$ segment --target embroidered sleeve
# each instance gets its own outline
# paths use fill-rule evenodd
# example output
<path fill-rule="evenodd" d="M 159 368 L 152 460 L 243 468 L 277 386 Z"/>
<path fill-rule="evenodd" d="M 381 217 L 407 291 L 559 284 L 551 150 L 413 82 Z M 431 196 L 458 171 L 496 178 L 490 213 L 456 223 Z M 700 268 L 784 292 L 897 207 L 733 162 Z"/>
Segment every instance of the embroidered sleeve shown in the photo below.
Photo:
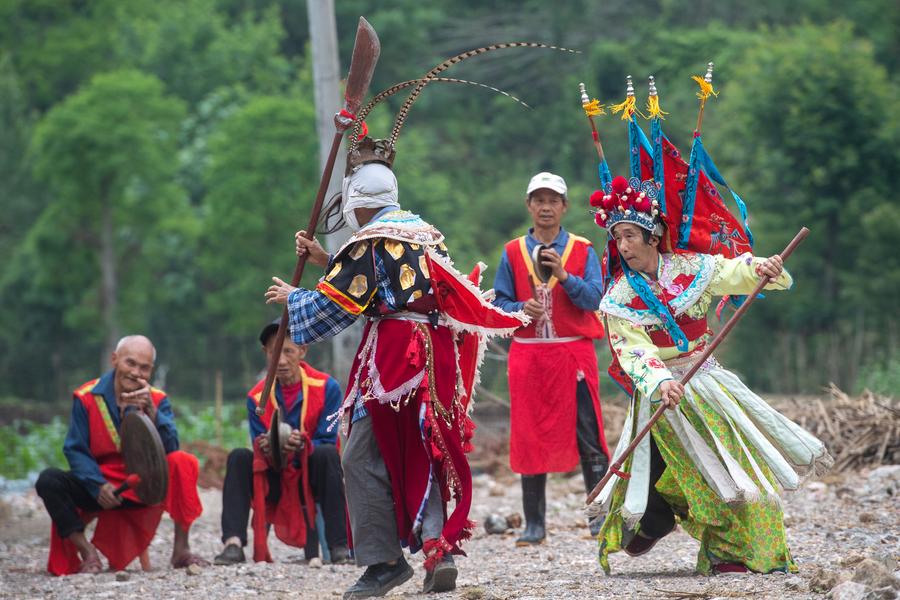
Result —
<path fill-rule="evenodd" d="M 327 268 L 327 272 L 315 289 L 332 302 L 351 315 L 359 315 L 364 311 L 371 301 L 377 289 L 375 260 L 372 240 L 361 240 L 349 247 L 333 258 Z"/>
<path fill-rule="evenodd" d="M 621 318 L 609 316 L 608 321 L 608 333 L 611 345 L 624 371 L 632 381 L 642 396 L 649 397 L 655 401 L 659 400 L 657 392 L 658 387 L 663 381 L 674 379 L 659 356 L 658 349 L 652 342 L 644 327 Z"/>
<path fill-rule="evenodd" d="M 715 274 L 710 285 L 710 290 L 713 295 L 746 294 L 751 292 L 760 280 L 760 275 L 757 268 L 765 261 L 765 257 L 755 257 L 747 253 L 733 259 L 729 259 L 716 255 L 716 263 Z M 793 279 L 785 269 L 777 279 L 769 283 L 764 289 L 771 290 L 787 290 L 793 285 Z"/>

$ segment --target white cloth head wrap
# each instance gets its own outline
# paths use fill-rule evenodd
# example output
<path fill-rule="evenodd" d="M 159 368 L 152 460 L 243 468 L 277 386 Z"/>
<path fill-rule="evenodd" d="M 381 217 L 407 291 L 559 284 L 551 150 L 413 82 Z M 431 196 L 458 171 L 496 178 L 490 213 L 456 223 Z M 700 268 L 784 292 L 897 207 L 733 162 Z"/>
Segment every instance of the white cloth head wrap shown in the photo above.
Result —
<path fill-rule="evenodd" d="M 391 169 L 381 163 L 368 163 L 363 165 L 343 179 L 342 190 L 342 212 L 344 220 L 353 231 L 358 231 L 360 227 L 354 209 L 359 208 L 372 208 L 396 206 L 399 210 L 397 178 Z"/>

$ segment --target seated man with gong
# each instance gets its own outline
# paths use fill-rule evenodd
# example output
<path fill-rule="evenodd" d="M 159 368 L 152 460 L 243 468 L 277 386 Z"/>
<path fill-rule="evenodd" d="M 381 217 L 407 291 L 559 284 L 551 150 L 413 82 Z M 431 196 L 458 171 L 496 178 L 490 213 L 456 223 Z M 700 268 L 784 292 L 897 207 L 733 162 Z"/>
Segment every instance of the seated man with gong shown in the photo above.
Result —
<path fill-rule="evenodd" d="M 172 409 L 165 392 L 149 385 L 156 357 L 156 350 L 148 338 L 138 335 L 121 338 L 111 356 L 112 370 L 80 386 L 75 390 L 71 421 L 63 449 L 72 470 L 49 468 L 41 472 L 35 487 L 53 521 L 48 569 L 54 576 L 80 572 L 97 573 L 104 568 L 99 554 L 105 555 L 112 570 L 122 570 L 140 555 L 143 568 L 150 569 L 146 553 L 165 509 L 176 523 L 171 563 L 174 568 L 209 564 L 189 551 L 189 528 L 203 510 L 196 487 L 199 471 L 197 458 L 180 450 Z M 96 517 L 98 521 L 92 541 L 86 539 L 85 526 Z"/>
<path fill-rule="evenodd" d="M 249 430 L 253 449 L 235 448 L 228 456 L 223 493 L 222 526 L 223 551 L 213 559 L 216 565 L 229 565 L 244 562 L 250 509 L 253 508 L 253 557 L 255 561 L 273 561 L 267 542 L 268 528 L 271 524 L 279 540 L 290 546 L 304 548 L 306 559 L 318 557 L 315 505 L 321 506 L 325 538 L 332 563 L 349 563 L 345 490 L 337 439 L 337 426 L 328 417 L 339 411 L 343 398 L 339 383 L 328 374 L 315 369 L 306 362 L 307 345 L 296 344 L 288 337 L 284 341 L 277 363 L 276 380 L 267 400 L 263 399 L 265 379 L 260 380 L 248 393 L 247 402 Z M 279 321 L 266 324 L 258 336 L 263 352 L 270 362 L 276 349 L 276 335 Z"/>

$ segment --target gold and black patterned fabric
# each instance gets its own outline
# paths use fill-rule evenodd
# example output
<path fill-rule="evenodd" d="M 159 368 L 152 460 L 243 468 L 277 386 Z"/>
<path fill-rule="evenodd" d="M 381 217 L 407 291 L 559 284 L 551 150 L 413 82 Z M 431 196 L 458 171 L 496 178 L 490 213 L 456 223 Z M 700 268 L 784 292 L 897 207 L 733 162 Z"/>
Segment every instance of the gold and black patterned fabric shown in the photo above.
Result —
<path fill-rule="evenodd" d="M 408 304 L 428 294 L 431 287 L 424 247 L 419 244 L 388 238 L 375 238 L 356 242 L 334 257 L 327 268 L 325 276 L 316 289 L 350 314 L 375 316 L 405 310 Z M 432 248 L 440 256 L 447 256 L 446 246 L 442 243 Z"/>

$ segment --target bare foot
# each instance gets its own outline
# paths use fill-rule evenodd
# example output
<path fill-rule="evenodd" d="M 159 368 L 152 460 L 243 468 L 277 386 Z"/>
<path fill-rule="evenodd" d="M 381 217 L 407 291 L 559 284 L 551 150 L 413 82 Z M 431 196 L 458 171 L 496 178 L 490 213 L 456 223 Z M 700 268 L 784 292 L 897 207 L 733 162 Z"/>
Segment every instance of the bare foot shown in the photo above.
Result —
<path fill-rule="evenodd" d="M 99 555 L 96 551 L 83 558 L 84 559 L 79 569 L 79 573 L 96 574 L 100 573 L 103 569 L 103 565 Z"/>
<path fill-rule="evenodd" d="M 196 565 L 200 567 L 206 567 L 210 565 L 209 561 L 195 554 L 186 551 L 185 553 L 173 554 L 171 561 L 172 567 L 177 569 L 186 568 L 191 565 Z"/>

